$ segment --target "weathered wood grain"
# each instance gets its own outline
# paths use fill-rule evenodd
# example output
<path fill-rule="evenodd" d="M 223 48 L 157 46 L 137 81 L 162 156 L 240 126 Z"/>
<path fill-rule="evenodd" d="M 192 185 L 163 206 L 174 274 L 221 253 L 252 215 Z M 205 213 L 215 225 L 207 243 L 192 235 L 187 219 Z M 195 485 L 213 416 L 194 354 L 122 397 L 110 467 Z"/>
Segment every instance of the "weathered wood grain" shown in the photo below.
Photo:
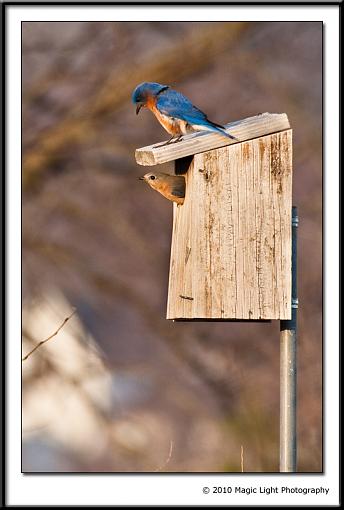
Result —
<path fill-rule="evenodd" d="M 167 313 L 167 319 L 291 319 L 291 220 L 292 198 L 292 132 L 291 129 L 195 155 L 186 175 L 186 196 L 183 206 L 174 205 L 174 211 Z"/>
<path fill-rule="evenodd" d="M 187 135 L 179 142 L 161 146 L 162 142 L 135 150 L 136 163 L 145 166 L 152 166 L 210 150 L 239 143 L 239 142 L 214 133 L 200 132 Z M 288 117 L 285 113 L 280 114 L 272 113 L 264 113 L 259 115 L 230 123 L 225 126 L 227 130 L 241 142 L 269 134 L 285 130 L 290 128 Z"/>

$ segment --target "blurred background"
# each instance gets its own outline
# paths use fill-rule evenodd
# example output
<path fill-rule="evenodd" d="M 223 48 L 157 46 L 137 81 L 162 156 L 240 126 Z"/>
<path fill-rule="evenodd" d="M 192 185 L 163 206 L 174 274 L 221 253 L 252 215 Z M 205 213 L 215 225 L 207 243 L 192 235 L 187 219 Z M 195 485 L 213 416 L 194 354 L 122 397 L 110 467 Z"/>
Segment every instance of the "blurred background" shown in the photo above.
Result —
<path fill-rule="evenodd" d="M 299 472 L 322 471 L 322 116 L 322 24 L 318 22 L 215 23 L 165 22 L 24 22 L 22 26 L 23 228 L 23 355 L 54 332 L 70 317 L 54 337 L 23 362 L 23 471 L 28 472 L 84 471 L 89 472 L 240 472 L 242 448 L 245 472 L 273 472 L 279 470 L 279 323 L 175 323 L 165 320 L 173 205 L 136 178 L 148 170 L 135 164 L 134 149 L 167 139 L 167 134 L 146 109 L 137 118 L 130 97 L 135 86 L 142 81 L 155 81 L 172 85 L 186 95 L 214 121 L 222 124 L 264 112 L 287 112 L 294 134 L 294 203 L 299 209 L 299 277 L 298 424 Z M 159 170 L 172 173 L 173 166 L 166 163 Z"/>

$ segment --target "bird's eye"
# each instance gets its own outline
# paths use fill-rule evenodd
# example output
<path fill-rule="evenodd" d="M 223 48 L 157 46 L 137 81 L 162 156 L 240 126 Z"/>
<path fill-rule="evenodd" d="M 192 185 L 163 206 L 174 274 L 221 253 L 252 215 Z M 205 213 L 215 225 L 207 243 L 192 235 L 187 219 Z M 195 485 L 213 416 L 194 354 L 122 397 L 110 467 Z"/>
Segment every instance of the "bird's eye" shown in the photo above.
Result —
<path fill-rule="evenodd" d="M 151 180 L 155 180 L 157 178 L 153 175 L 151 176 L 150 177 Z"/>

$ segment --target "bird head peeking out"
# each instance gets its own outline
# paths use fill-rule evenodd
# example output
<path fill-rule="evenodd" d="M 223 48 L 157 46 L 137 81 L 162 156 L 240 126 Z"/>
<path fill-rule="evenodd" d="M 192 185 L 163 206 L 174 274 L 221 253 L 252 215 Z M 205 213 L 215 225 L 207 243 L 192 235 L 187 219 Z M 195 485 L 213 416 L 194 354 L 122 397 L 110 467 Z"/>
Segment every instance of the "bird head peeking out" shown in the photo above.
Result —
<path fill-rule="evenodd" d="M 185 193 L 185 180 L 184 176 L 171 175 L 159 172 L 150 172 L 139 178 L 140 180 L 144 180 L 149 186 L 160 193 L 166 198 L 171 201 L 175 202 L 179 205 L 182 205 L 184 203 Z"/>

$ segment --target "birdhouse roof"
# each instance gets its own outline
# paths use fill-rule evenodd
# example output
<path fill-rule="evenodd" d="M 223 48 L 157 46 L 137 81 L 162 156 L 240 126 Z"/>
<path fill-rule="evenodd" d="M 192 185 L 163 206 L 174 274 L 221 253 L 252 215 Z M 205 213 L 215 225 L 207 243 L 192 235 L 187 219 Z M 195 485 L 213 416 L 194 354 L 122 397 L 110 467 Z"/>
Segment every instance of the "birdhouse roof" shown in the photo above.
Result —
<path fill-rule="evenodd" d="M 237 140 L 233 140 L 217 134 L 208 132 L 199 132 L 184 136 L 182 140 L 176 143 L 172 143 L 167 145 L 155 144 L 137 149 L 135 153 L 136 162 L 141 165 L 146 166 L 152 166 L 175 160 L 207 151 L 238 143 L 285 130 L 290 128 L 289 120 L 286 113 L 270 113 L 266 112 L 258 115 L 226 124 L 225 127 Z"/>

